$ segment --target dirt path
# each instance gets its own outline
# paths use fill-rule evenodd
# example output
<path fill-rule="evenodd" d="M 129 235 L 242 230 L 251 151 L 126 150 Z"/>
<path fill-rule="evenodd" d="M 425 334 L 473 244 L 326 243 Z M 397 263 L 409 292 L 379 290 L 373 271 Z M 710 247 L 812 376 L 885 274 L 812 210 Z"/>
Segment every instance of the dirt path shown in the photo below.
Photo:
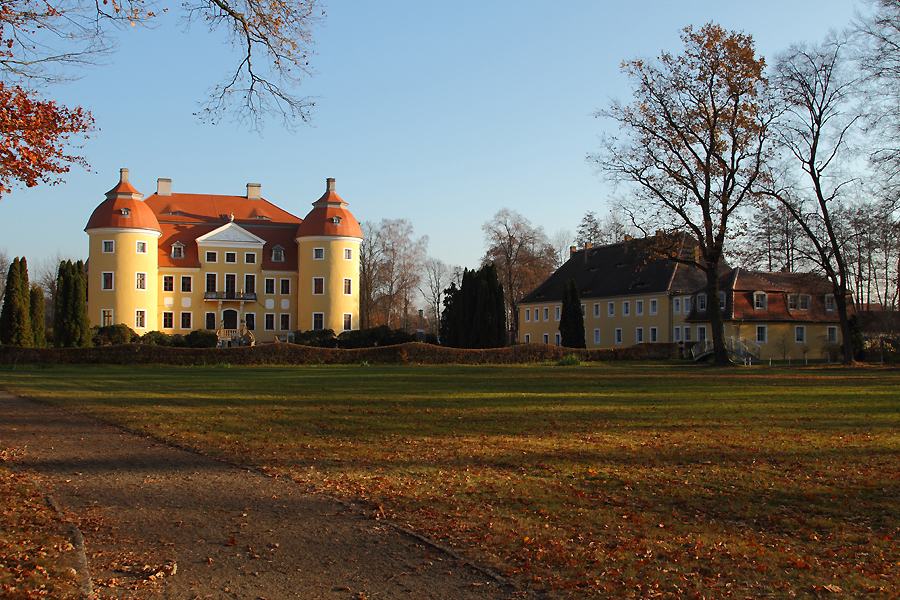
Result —
<path fill-rule="evenodd" d="M 15 465 L 36 474 L 41 485 L 54 496 L 60 509 L 82 532 L 94 593 L 101 598 L 235 598 L 256 600 L 305 599 L 521 599 L 525 594 L 426 542 L 331 499 L 301 493 L 292 484 L 163 444 L 67 411 L 0 392 L 0 445 L 23 452 Z"/>

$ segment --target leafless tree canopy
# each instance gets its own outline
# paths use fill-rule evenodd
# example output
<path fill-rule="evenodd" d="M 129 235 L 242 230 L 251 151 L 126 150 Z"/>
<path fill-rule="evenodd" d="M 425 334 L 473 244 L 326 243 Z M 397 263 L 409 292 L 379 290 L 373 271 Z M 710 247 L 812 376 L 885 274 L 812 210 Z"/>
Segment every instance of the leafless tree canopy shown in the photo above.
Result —
<path fill-rule="evenodd" d="M 419 289 L 427 305 L 426 316 L 430 332 L 437 334 L 440 330 L 440 319 L 443 308 L 444 291 L 449 288 L 454 276 L 454 268 L 438 259 L 428 257 L 425 261 L 423 267 L 423 275 Z"/>

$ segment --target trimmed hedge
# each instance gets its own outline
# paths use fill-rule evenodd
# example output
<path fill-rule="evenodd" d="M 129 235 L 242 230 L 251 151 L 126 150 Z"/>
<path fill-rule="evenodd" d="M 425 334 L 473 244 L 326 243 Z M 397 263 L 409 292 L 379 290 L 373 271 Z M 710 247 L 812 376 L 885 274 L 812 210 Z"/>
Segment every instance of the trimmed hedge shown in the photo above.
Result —
<path fill-rule="evenodd" d="M 249 347 L 219 348 L 184 348 L 137 344 L 84 348 L 23 348 L 8 346 L 0 346 L 0 364 L 106 364 L 129 365 L 153 364 L 158 365 L 205 365 L 228 364 L 237 366 L 252 365 L 374 364 L 524 364 L 557 361 L 570 354 L 575 354 L 583 361 L 653 360 L 681 358 L 679 345 L 674 343 L 644 344 L 630 347 L 609 349 L 573 349 L 541 344 L 526 344 L 503 348 L 478 350 L 448 348 L 427 344 L 413 342 L 398 345 L 346 350 L 312 347 L 284 343 L 268 344 Z"/>

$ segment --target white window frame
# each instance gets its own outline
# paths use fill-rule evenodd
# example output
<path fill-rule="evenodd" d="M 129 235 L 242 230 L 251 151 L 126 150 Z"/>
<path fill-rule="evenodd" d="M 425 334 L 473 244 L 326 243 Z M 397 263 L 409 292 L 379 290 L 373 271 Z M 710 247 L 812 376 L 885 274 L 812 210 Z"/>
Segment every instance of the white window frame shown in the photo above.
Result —
<path fill-rule="evenodd" d="M 162 275 L 163 283 L 163 292 L 174 293 L 174 275 Z M 166 290 L 166 285 L 167 279 L 171 285 L 171 289 Z"/>
<path fill-rule="evenodd" d="M 101 272 L 101 291 L 115 291 L 115 272 L 110 271 L 106 272 Z M 107 279 L 106 276 L 109 275 L 109 282 L 110 284 L 107 288 L 106 283 Z"/>
<path fill-rule="evenodd" d="M 184 276 L 184 275 L 180 277 L 180 289 L 182 293 L 192 293 L 193 289 L 192 280 L 192 276 Z M 185 284 L 184 286 L 186 280 L 188 283 L 188 290 L 184 290 Z"/>
<path fill-rule="evenodd" d="M 218 278 L 217 273 L 213 273 L 207 272 L 204 280 L 205 288 L 205 292 L 218 292 Z M 210 289 L 210 284 L 212 282 L 212 289 Z"/>
<path fill-rule="evenodd" d="M 324 251 L 324 247 L 316 247 L 318 248 L 313 248 L 313 260 L 324 260 L 324 256 L 325 252 Z"/>
<path fill-rule="evenodd" d="M 635 303 L 635 312 L 636 316 L 643 316 L 644 310 L 644 301 L 642 300 L 636 300 Z"/>
<path fill-rule="evenodd" d="M 343 254 L 344 260 L 349 260 L 347 261 L 353 260 L 353 249 L 351 248 L 344 248 Z"/>
<path fill-rule="evenodd" d="M 707 338 L 706 333 L 706 326 L 697 326 L 697 341 L 700 342 L 705 342 Z"/>
<path fill-rule="evenodd" d="M 679 298 L 673 298 L 673 314 L 681 314 L 681 299 Z"/>
<path fill-rule="evenodd" d="M 279 327 L 279 331 L 291 331 L 291 325 L 290 321 L 291 313 L 279 313 L 279 319 L 278 323 Z M 285 316 L 287 321 L 285 326 Z"/>
<path fill-rule="evenodd" d="M 235 252 L 225 252 L 225 257 L 224 257 L 226 265 L 227 264 L 237 264 L 237 253 Z M 230 257 L 233 260 L 229 260 Z"/>
<path fill-rule="evenodd" d="M 352 313 L 343 313 L 342 323 L 343 331 L 352 331 Z M 347 324 L 348 318 L 350 322 L 349 328 Z"/>
<path fill-rule="evenodd" d="M 767 294 L 764 292 L 758 292 L 754 292 L 754 310 L 767 310 Z"/>
<path fill-rule="evenodd" d="M 192 330 L 193 326 L 192 311 L 181 311 L 179 323 L 180 323 L 180 329 L 185 330 Z M 185 315 L 187 318 L 188 327 L 185 327 Z"/>
<path fill-rule="evenodd" d="M 135 309 L 135 329 L 147 329 L 147 311 L 144 309 Z"/>
<path fill-rule="evenodd" d="M 531 320 L 531 310 L 530 308 L 526 308 L 524 312 L 525 320 L 525 322 L 530 322 Z"/>
<path fill-rule="evenodd" d="M 705 312 L 707 309 L 707 295 L 704 293 L 697 295 L 697 312 Z"/>
<path fill-rule="evenodd" d="M 101 309 L 101 326 L 110 326 L 114 324 L 114 309 Z"/>
<path fill-rule="evenodd" d="M 792 311 L 799 310 L 799 294 L 790 294 L 788 297 L 788 309 Z"/>
<path fill-rule="evenodd" d="M 245 264 L 256 264 L 256 253 L 254 252 L 245 252 L 244 261 Z"/>
<path fill-rule="evenodd" d="M 321 330 L 325 328 L 324 312 L 313 312 L 312 315 L 312 330 Z M 321 320 L 321 327 L 317 329 L 316 326 L 316 321 L 317 315 Z"/>
<path fill-rule="evenodd" d="M 623 301 L 623 317 L 627 317 L 630 316 L 630 301 Z"/>
<path fill-rule="evenodd" d="M 688 344 L 691 340 L 691 330 L 690 326 L 684 326 L 683 329 L 683 341 Z"/>
<path fill-rule="evenodd" d="M 554 309 L 554 320 L 558 322 L 559 320 L 560 322 L 561 314 L 561 307 L 559 306 L 555 306 Z"/>
<path fill-rule="evenodd" d="M 312 277 L 312 295 L 324 295 L 325 291 L 325 277 Z M 316 282 L 321 280 L 321 291 L 316 293 Z"/>
<path fill-rule="evenodd" d="M 276 295 L 276 278 L 266 277 L 264 281 L 264 295 Z M 270 281 L 271 283 L 271 292 L 268 291 Z"/>
<path fill-rule="evenodd" d="M 607 315 L 609 317 L 614 317 L 615 315 L 615 302 L 608 302 Z"/>
<path fill-rule="evenodd" d="M 594 303 L 594 317 L 596 318 L 600 316 L 600 303 Z"/>
<path fill-rule="evenodd" d="M 673 332 L 673 342 L 677 343 L 681 342 L 681 327 L 679 326 L 675 326 Z"/>
<path fill-rule="evenodd" d="M 174 311 L 163 311 L 162 316 L 162 329 L 174 329 Z M 172 325 L 166 325 L 166 319 L 167 315 Z"/>
<path fill-rule="evenodd" d="M 622 329 L 620 328 L 616 328 L 615 331 L 615 344 L 620 345 L 623 343 L 623 338 Z"/>
<path fill-rule="evenodd" d="M 343 293 L 345 296 L 349 296 L 353 294 L 352 287 L 352 278 L 343 278 Z M 349 291 L 347 291 L 349 286 Z M 324 286 L 324 281 L 323 284 Z"/>
<path fill-rule="evenodd" d="M 805 326 L 795 326 L 795 343 L 800 344 L 806 344 L 806 330 Z"/>
<path fill-rule="evenodd" d="M 549 307 L 545 307 L 543 308 L 544 322 L 549 322 Z"/>
<path fill-rule="evenodd" d="M 545 333 L 542 336 L 543 342 L 544 344 L 548 344 L 549 346 L 549 334 Z"/>
<path fill-rule="evenodd" d="M 290 295 L 290 291 L 291 285 L 290 283 L 291 279 L 289 278 L 279 278 L 279 295 Z M 284 291 L 285 287 L 285 282 L 287 282 L 287 291 Z"/>
<path fill-rule="evenodd" d="M 217 251 L 205 251 L 205 263 L 217 263 L 218 254 Z"/>
<path fill-rule="evenodd" d="M 171 245 L 171 249 L 170 256 L 173 259 L 183 259 L 185 256 L 184 245 L 179 242 L 176 242 Z"/>
<path fill-rule="evenodd" d="M 639 344 L 644 342 L 643 330 L 643 327 L 637 327 L 635 330 L 635 340 L 636 344 Z"/>
<path fill-rule="evenodd" d="M 652 315 L 657 315 L 658 313 L 658 300 L 656 299 L 650 299 L 649 302 L 649 314 Z"/>
<path fill-rule="evenodd" d="M 586 306 L 585 304 L 581 304 L 581 309 L 582 317 L 585 318 L 586 316 Z"/>
<path fill-rule="evenodd" d="M 658 331 L 657 327 L 650 327 L 649 333 L 650 335 L 650 340 L 649 338 L 650 343 L 654 343 L 658 342 Z"/>
<path fill-rule="evenodd" d="M 811 296 L 807 294 L 801 294 L 799 301 L 799 307 L 801 311 L 809 311 L 811 306 Z"/>
<path fill-rule="evenodd" d="M 692 297 L 686 297 L 682 299 L 682 312 L 687 315 L 691 312 L 692 304 Z"/>
<path fill-rule="evenodd" d="M 135 272 L 135 291 L 147 291 L 147 272 Z"/>
<path fill-rule="evenodd" d="M 554 334 L 554 345 L 558 347 L 561 345 L 561 334 L 557 332 L 557 333 Z"/>
<path fill-rule="evenodd" d="M 272 262 L 285 262 L 284 253 L 284 248 L 278 246 L 273 248 L 272 249 Z"/>
<path fill-rule="evenodd" d="M 524 337 L 524 343 L 528 344 L 529 342 L 530 344 L 530 334 L 525 334 Z"/>
<path fill-rule="evenodd" d="M 826 312 L 833 312 L 837 311 L 836 302 L 834 294 L 826 294 L 824 298 L 825 308 Z"/>
<path fill-rule="evenodd" d="M 146 241 L 142 240 L 137 240 L 135 246 L 137 254 L 147 254 L 148 250 L 147 249 L 148 245 Z"/>
<path fill-rule="evenodd" d="M 600 329 L 594 329 L 594 344 L 599 346 L 600 342 Z"/>
<path fill-rule="evenodd" d="M 275 313 L 264 313 L 264 331 L 275 331 Z"/>
<path fill-rule="evenodd" d="M 216 330 L 217 313 L 213 311 L 207 311 L 204 315 L 204 328 L 208 330 Z M 213 327 L 210 327 L 210 317 L 212 317 L 211 322 Z"/>
<path fill-rule="evenodd" d="M 248 312 L 244 314 L 244 321 L 245 325 L 249 331 L 256 331 L 256 318 L 255 320 L 256 312 Z"/>
<path fill-rule="evenodd" d="M 726 296 L 726 292 L 720 290 L 719 295 L 719 301 L 720 309 L 724 311 L 726 307 L 727 298 Z"/>
<path fill-rule="evenodd" d="M 756 325 L 756 330 L 755 339 L 756 343 L 761 344 L 767 344 L 768 337 L 767 334 L 767 325 Z"/>
<path fill-rule="evenodd" d="M 256 274 L 250 273 L 244 273 L 244 293 L 251 293 L 256 294 L 257 285 L 256 284 Z M 251 277 L 253 281 L 253 289 L 251 292 L 249 283 L 248 283 Z"/>
<path fill-rule="evenodd" d="M 102 240 L 102 253 L 115 253 L 115 240 Z M 107 249 L 107 245 L 109 245 L 109 249 Z"/>
<path fill-rule="evenodd" d="M 828 326 L 826 330 L 826 343 L 834 344 L 838 343 L 838 326 Z"/>

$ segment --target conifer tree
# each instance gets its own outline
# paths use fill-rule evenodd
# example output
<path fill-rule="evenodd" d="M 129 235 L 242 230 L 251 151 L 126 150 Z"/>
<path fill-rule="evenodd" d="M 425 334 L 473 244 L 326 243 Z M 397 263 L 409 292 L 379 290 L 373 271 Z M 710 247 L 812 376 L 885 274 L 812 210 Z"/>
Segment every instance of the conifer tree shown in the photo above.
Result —
<path fill-rule="evenodd" d="M 70 275 L 71 265 L 71 261 L 61 261 L 57 273 L 57 290 L 54 303 L 53 338 L 55 347 L 69 347 L 72 345 L 71 340 L 71 328 L 69 325 L 69 299 L 72 293 L 72 279 Z"/>
<path fill-rule="evenodd" d="M 30 316 L 30 294 L 28 284 L 27 264 L 25 258 L 14 258 L 8 273 L 2 309 L 0 313 L 0 343 L 14 346 L 29 347 L 33 346 L 33 335 Z"/>
<path fill-rule="evenodd" d="M 74 292 L 74 301 L 72 307 L 72 315 L 74 334 L 74 345 L 78 347 L 90 347 L 92 344 L 92 339 L 90 323 L 87 313 L 87 278 L 83 261 L 79 260 L 74 266 L 74 271 L 73 276 L 75 281 L 73 286 Z"/>
<path fill-rule="evenodd" d="M 33 347 L 43 347 L 46 345 L 45 328 L 45 302 L 43 289 L 36 284 L 31 286 L 30 297 L 30 315 L 33 334 Z"/>
<path fill-rule="evenodd" d="M 586 348 L 584 320 L 576 282 L 570 278 L 566 283 L 564 289 L 562 303 L 559 329 L 561 336 L 560 342 L 563 347 L 574 348 Z"/>
<path fill-rule="evenodd" d="M 450 347 L 471 348 L 488 348 L 505 346 L 507 338 L 505 303 L 503 289 L 498 280 L 496 268 L 492 265 L 487 265 L 477 271 L 465 269 L 459 289 L 453 283 L 445 292 L 444 305 L 445 309 L 442 315 L 442 344 Z"/>

